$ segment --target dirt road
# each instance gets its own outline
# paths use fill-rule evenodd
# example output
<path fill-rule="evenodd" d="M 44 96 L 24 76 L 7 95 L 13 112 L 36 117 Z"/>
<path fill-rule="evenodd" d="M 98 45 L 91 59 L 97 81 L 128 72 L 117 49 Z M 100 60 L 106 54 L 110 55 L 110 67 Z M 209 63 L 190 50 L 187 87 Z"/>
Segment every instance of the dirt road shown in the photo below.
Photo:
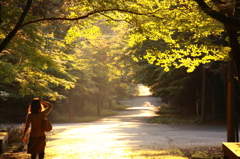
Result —
<path fill-rule="evenodd" d="M 159 158 L 163 157 L 164 149 L 176 149 L 184 147 L 205 146 L 221 146 L 222 142 L 226 141 L 226 126 L 181 125 L 151 124 L 147 123 L 148 119 L 155 116 L 153 109 L 158 103 L 157 98 L 149 97 L 142 97 L 133 99 L 132 107 L 119 113 L 119 115 L 102 119 L 98 121 L 89 123 L 63 124 L 54 124 L 54 129 L 47 143 L 46 152 L 46 158 L 49 159 L 92 159 L 115 159 L 119 158 L 124 159 L 137 158 L 135 159 L 144 158 Z M 164 154 L 169 158 L 185 158 L 177 151 L 172 154 Z M 55 135 L 53 133 L 59 131 L 61 131 Z"/>

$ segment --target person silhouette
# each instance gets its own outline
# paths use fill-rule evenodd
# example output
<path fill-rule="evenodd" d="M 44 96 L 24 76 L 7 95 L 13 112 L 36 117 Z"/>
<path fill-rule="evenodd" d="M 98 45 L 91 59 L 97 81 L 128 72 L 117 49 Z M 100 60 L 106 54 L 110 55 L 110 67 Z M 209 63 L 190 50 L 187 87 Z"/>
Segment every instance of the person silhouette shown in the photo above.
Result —
<path fill-rule="evenodd" d="M 50 103 L 46 101 L 41 100 L 38 98 L 33 98 L 29 106 L 28 113 L 26 117 L 26 120 L 24 132 L 22 140 L 22 143 L 26 143 L 27 139 L 26 135 L 31 123 L 31 128 L 29 140 L 28 144 L 27 153 L 31 154 L 31 159 L 36 159 L 36 156 L 39 155 L 39 159 L 43 159 L 45 154 L 44 149 L 45 151 L 46 142 L 46 138 L 45 133 L 42 127 L 43 123 L 43 121 L 48 114 L 49 114 L 53 107 L 54 106 Z M 44 106 L 48 106 L 47 107 L 45 110 Z"/>

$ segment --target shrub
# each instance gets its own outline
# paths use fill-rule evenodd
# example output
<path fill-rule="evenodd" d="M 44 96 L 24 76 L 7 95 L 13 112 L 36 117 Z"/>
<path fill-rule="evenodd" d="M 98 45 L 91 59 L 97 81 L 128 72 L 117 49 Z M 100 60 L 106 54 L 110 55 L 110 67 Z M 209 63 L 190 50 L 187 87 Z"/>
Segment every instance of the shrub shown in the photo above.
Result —
<path fill-rule="evenodd" d="M 66 113 L 62 114 L 64 113 L 61 114 L 59 112 L 53 111 L 52 111 L 48 118 L 50 118 L 48 119 L 52 122 L 63 122 L 64 123 L 69 121 L 69 116 L 68 115 L 70 114 Z"/>
<path fill-rule="evenodd" d="M 115 110 L 124 110 L 130 106 L 124 105 L 117 105 L 112 108 Z"/>
<path fill-rule="evenodd" d="M 0 125 L 0 130 L 4 130 L 4 131 L 8 132 L 8 142 L 9 144 L 19 142 L 21 142 L 21 138 L 22 139 L 25 127 L 25 124 L 21 124 L 23 125 L 12 125 L 6 126 Z M 29 135 L 28 133 L 27 135 Z"/>

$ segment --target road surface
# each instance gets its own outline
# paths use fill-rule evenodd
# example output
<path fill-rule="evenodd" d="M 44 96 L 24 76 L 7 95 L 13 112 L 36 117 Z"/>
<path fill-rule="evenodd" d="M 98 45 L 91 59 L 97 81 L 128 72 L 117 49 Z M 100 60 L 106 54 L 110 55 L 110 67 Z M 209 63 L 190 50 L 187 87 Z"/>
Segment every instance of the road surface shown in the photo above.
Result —
<path fill-rule="evenodd" d="M 186 147 L 213 146 L 221 146 L 221 143 L 226 141 L 226 126 L 220 125 L 199 125 L 151 124 L 146 122 L 155 115 L 153 108 L 159 104 L 156 97 L 140 97 L 134 99 L 132 102 L 132 107 L 126 110 L 122 111 L 116 116 L 104 118 L 98 121 L 89 123 L 55 124 L 51 135 L 48 140 L 46 148 L 46 158 L 49 159 L 89 159 L 115 159 L 146 158 L 146 156 L 152 156 L 152 158 L 157 158 L 162 155 L 158 152 L 165 149 L 176 149 Z M 54 132 L 60 132 L 58 133 L 54 134 Z"/>

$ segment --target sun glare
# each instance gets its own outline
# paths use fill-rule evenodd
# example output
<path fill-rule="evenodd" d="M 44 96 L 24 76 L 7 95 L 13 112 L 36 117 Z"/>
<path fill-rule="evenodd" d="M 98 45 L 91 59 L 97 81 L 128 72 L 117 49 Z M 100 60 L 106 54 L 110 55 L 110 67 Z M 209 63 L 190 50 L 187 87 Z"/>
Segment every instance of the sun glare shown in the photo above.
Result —
<path fill-rule="evenodd" d="M 141 84 L 138 85 L 139 92 L 139 96 L 145 96 L 152 95 L 152 93 L 150 92 L 148 87 Z"/>

